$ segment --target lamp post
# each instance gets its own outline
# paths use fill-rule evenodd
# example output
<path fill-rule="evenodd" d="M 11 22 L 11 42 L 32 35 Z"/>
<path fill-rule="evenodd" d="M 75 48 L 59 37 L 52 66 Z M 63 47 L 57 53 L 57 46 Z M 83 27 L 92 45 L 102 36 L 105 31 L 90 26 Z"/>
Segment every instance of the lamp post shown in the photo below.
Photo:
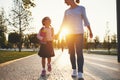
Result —
<path fill-rule="evenodd" d="M 117 34 L 118 46 L 118 62 L 120 62 L 120 14 L 119 16 L 120 12 L 120 7 L 119 3 L 120 5 L 120 0 L 116 0 L 116 3 L 117 7 L 116 5 L 117 9 Z"/>

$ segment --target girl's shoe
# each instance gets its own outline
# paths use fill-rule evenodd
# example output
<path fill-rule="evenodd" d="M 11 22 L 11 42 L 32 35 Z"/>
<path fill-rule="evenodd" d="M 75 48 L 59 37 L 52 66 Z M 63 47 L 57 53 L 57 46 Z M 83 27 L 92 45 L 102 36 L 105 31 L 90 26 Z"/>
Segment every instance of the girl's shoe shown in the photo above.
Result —
<path fill-rule="evenodd" d="M 42 70 L 41 77 L 42 75 L 42 77 L 46 75 L 46 70 Z"/>
<path fill-rule="evenodd" d="M 52 71 L 51 64 L 46 65 L 48 66 L 48 70 L 50 73 L 51 69 Z"/>
<path fill-rule="evenodd" d="M 84 80 L 84 78 L 78 78 L 78 80 Z"/>

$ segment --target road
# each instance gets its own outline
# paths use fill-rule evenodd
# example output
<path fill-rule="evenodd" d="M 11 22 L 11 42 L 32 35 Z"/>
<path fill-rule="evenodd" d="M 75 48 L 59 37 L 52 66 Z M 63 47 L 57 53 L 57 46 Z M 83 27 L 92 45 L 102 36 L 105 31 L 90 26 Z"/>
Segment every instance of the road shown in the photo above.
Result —
<path fill-rule="evenodd" d="M 13 61 L 8 62 L 6 63 L 0 64 L 0 80 L 77 80 L 77 78 L 73 79 L 72 77 L 71 79 L 71 72 L 72 72 L 70 63 L 69 59 L 69 55 L 67 50 L 64 50 L 62 53 L 61 50 L 55 50 L 55 54 L 56 56 L 52 58 L 52 72 L 47 74 L 49 75 L 45 78 L 40 77 L 41 69 L 42 71 L 41 64 L 41 58 L 37 55 L 36 54 L 25 58 L 20 59 Z M 84 74 L 85 80 L 120 80 L 120 63 L 117 62 L 117 56 L 104 55 L 100 55 L 90 54 L 84 53 L 85 62 L 84 65 Z"/>
<path fill-rule="evenodd" d="M 85 63 L 84 67 L 85 65 L 85 70 L 86 74 L 90 74 L 91 76 L 91 78 L 92 76 L 94 80 L 120 80 L 120 63 L 117 62 L 117 56 L 103 55 L 99 55 L 89 54 L 85 54 Z"/>

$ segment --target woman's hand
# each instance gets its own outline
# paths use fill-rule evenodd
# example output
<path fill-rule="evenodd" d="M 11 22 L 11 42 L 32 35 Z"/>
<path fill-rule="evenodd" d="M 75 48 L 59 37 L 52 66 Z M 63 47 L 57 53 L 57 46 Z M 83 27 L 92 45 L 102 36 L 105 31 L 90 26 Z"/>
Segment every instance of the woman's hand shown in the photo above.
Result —
<path fill-rule="evenodd" d="M 89 36 L 91 37 L 89 38 L 93 38 L 93 35 L 91 31 Z"/>

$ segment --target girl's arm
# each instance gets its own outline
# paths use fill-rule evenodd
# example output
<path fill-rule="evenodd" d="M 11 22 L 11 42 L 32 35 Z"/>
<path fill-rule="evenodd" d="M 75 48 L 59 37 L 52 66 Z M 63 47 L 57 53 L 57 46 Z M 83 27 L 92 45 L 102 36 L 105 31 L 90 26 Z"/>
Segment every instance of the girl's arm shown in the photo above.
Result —
<path fill-rule="evenodd" d="M 37 35 L 37 37 L 40 41 L 41 40 L 44 38 L 40 35 L 41 31 L 41 29 Z"/>

